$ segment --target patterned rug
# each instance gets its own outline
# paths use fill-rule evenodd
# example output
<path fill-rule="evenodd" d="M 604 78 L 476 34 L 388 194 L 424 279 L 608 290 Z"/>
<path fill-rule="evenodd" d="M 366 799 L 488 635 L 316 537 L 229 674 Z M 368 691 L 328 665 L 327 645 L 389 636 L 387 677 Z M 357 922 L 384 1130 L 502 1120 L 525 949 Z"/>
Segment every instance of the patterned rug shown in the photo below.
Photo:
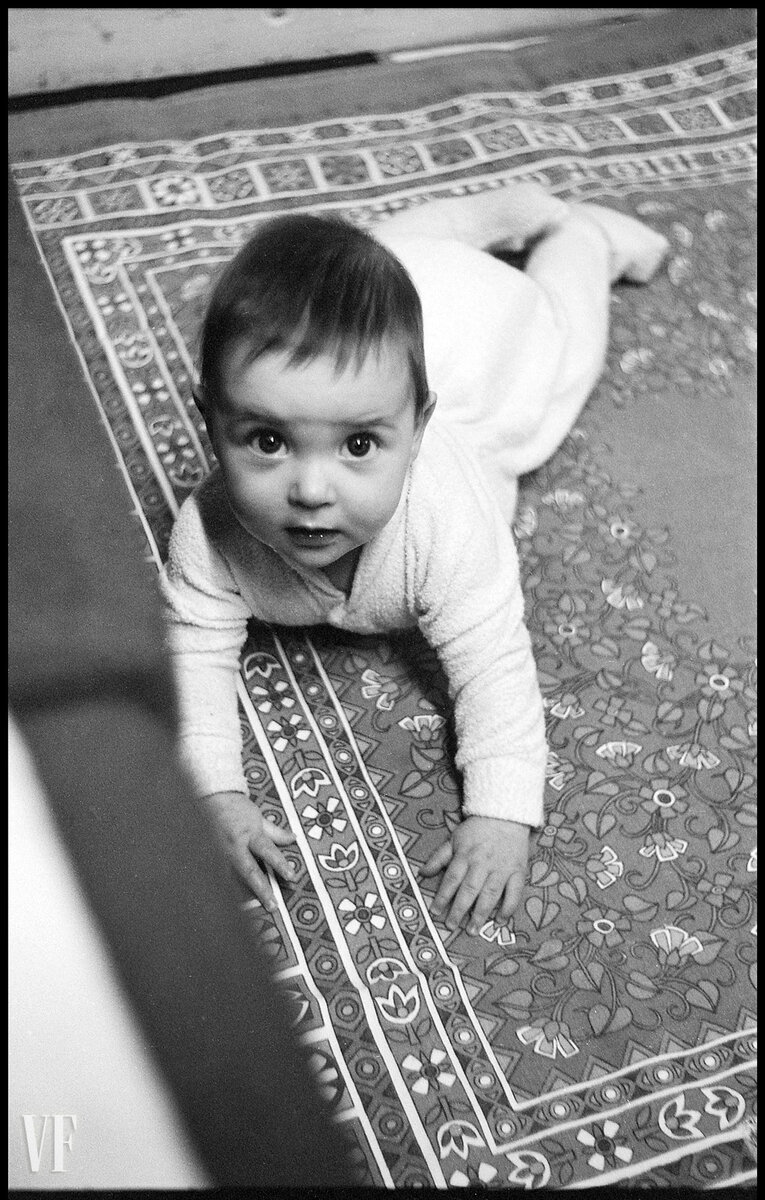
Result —
<path fill-rule="evenodd" d="M 352 1139 L 361 1179 L 390 1187 L 718 1186 L 754 1183 L 756 1158 L 755 667 L 749 629 L 723 644 L 697 597 L 679 591 L 671 526 L 653 524 L 649 500 L 615 473 L 608 451 L 614 415 L 670 387 L 705 390 L 712 403 L 730 400 L 733 376 L 749 370 L 753 353 L 754 41 L 705 53 L 544 89 L 474 91 L 439 103 L 277 128 L 249 128 L 182 141 L 125 142 L 11 167 L 23 204 L 146 536 L 147 558 L 159 565 L 178 506 L 210 467 L 211 452 L 188 389 L 196 334 L 212 277 L 264 216 L 289 209 L 338 210 L 360 224 L 430 198 L 532 178 L 562 197 L 599 198 L 648 219 L 673 242 L 666 276 L 646 289 L 616 289 L 612 343 L 605 375 L 576 429 L 546 466 L 523 481 L 515 528 L 550 737 L 546 825 L 534 838 L 528 889 L 510 926 L 487 922 L 476 939 L 448 929 L 429 915 L 433 887 L 415 872 L 460 816 L 446 681 L 420 636 L 362 639 L 331 631 L 252 630 L 242 658 L 240 694 L 248 779 L 268 815 L 294 830 L 298 883 L 284 891 L 274 920 L 253 900 L 247 908 L 272 957 L 323 1091 Z M 709 269 L 701 280 L 690 259 L 707 241 Z"/>

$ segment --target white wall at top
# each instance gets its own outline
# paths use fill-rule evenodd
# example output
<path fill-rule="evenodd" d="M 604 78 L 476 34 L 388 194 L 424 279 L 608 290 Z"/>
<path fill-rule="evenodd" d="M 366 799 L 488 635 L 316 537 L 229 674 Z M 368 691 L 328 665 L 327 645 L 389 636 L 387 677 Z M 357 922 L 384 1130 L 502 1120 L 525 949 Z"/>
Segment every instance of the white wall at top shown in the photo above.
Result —
<path fill-rule="evenodd" d="M 302 8 L 9 8 L 9 95 L 14 96 L 75 88 L 257 66 L 281 62 L 363 52 L 385 52 L 450 43 L 540 34 L 562 26 L 668 11 L 663 9 L 583 8 L 550 9 L 530 8 Z"/>

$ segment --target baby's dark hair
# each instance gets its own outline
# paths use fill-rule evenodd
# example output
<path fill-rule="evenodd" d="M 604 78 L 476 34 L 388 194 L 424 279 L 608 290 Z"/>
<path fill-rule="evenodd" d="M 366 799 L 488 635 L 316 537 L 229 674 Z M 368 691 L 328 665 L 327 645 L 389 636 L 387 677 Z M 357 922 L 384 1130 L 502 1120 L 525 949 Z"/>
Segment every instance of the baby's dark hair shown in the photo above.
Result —
<path fill-rule="evenodd" d="M 428 385 L 424 357 L 422 312 L 419 297 L 410 276 L 392 252 L 369 235 L 342 219 L 326 215 L 290 214 L 265 221 L 225 269 L 213 290 L 201 332 L 199 379 L 205 404 L 213 405 L 224 394 L 226 358 L 233 346 L 244 344 L 248 364 L 267 352 L 286 351 L 293 366 L 327 353 L 334 355 L 339 372 L 353 359 L 360 365 L 369 351 L 389 339 L 397 340 L 409 359 L 418 416 L 428 403 Z"/>

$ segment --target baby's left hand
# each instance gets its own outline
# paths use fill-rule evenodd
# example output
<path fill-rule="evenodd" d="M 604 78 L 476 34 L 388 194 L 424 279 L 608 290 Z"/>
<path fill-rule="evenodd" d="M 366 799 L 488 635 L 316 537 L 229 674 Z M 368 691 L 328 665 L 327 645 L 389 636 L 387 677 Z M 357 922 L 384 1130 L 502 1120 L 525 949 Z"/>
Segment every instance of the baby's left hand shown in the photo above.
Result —
<path fill-rule="evenodd" d="M 518 903 L 526 877 L 530 827 L 509 820 L 470 816 L 454 829 L 451 839 L 438 848 L 421 869 L 421 875 L 432 876 L 447 867 L 431 907 L 434 916 L 440 917 L 449 909 L 444 923 L 455 930 L 469 913 L 467 933 L 476 935 L 499 904 L 499 924 L 507 922 Z"/>

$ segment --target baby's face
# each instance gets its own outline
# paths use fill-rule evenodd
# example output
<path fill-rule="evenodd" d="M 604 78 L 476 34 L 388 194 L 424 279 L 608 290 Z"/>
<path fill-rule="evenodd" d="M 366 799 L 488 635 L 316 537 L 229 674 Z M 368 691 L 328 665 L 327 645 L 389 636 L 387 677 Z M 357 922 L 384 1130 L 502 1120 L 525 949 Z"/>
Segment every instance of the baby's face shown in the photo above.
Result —
<path fill-rule="evenodd" d="M 416 418 L 411 374 L 405 353 L 396 344 L 384 344 L 378 353 L 372 349 L 360 367 L 352 360 L 340 374 L 331 355 L 293 366 L 284 352 L 268 353 L 248 365 L 241 347 L 231 353 L 226 374 L 226 394 L 208 414 L 207 425 L 233 510 L 243 528 L 292 563 L 307 568 L 327 569 L 349 556 L 383 529 L 397 508 L 409 466 L 417 454 L 430 411 Z"/>

